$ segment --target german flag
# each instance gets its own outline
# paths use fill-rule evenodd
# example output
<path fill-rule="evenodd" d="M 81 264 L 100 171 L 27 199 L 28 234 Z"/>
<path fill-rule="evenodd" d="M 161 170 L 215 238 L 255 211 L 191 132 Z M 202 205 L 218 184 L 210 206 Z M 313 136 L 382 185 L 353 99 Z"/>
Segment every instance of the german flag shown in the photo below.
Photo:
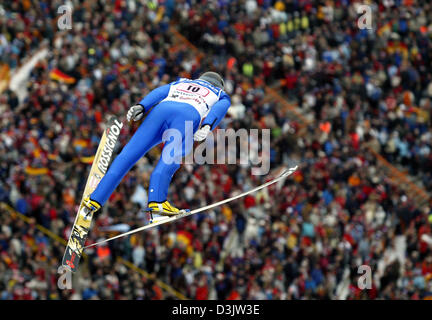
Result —
<path fill-rule="evenodd" d="M 81 157 L 80 160 L 82 163 L 88 164 L 92 164 L 94 159 L 94 156 L 89 156 L 91 157 Z"/>
<path fill-rule="evenodd" d="M 89 141 L 86 139 L 74 139 L 73 144 L 74 147 L 80 146 L 78 147 L 84 148 L 89 146 Z"/>
<path fill-rule="evenodd" d="M 383 35 L 391 32 L 391 26 L 392 26 L 390 22 L 388 23 L 387 23 L 383 25 L 379 28 L 378 27 L 377 33 L 379 37 L 383 36 Z"/>
<path fill-rule="evenodd" d="M 177 232 L 177 239 L 176 237 L 177 242 L 182 243 L 185 245 L 186 249 L 186 254 L 190 257 L 192 256 L 193 252 L 192 239 L 192 235 L 191 233 L 187 231 L 182 230 Z"/>
<path fill-rule="evenodd" d="M 34 168 L 29 166 L 25 168 L 25 172 L 29 175 L 37 176 L 40 175 L 45 175 L 49 173 L 49 169 L 47 168 Z"/>
<path fill-rule="evenodd" d="M 54 68 L 50 73 L 50 77 L 52 80 L 56 80 L 63 83 L 72 84 L 76 82 L 76 80 L 75 78 L 68 75 L 59 70 L 60 69 Z"/>
<path fill-rule="evenodd" d="M 187 231 L 182 230 L 177 232 L 177 236 L 176 238 L 177 242 L 183 243 L 185 245 L 186 249 L 186 254 L 190 257 L 193 253 L 192 238 L 193 238 L 191 233 Z"/>
<path fill-rule="evenodd" d="M 130 69 L 131 65 L 129 64 L 118 64 L 117 67 L 119 72 L 121 73 Z"/>
<path fill-rule="evenodd" d="M 54 161 L 58 161 L 59 159 L 58 155 L 53 153 L 51 153 L 47 155 L 48 160 Z"/>
<path fill-rule="evenodd" d="M 187 246 L 191 245 L 192 241 L 192 237 L 191 233 L 190 233 L 186 231 L 182 230 L 177 232 L 177 241 L 184 243 Z"/>

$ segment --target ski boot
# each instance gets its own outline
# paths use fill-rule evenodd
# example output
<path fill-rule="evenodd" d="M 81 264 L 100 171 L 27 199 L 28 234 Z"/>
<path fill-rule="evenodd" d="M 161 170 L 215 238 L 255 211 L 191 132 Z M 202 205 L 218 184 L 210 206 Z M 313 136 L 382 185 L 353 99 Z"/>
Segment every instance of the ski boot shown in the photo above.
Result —
<path fill-rule="evenodd" d="M 98 211 L 101 207 L 101 206 L 97 201 L 93 200 L 90 199 L 90 197 L 86 197 L 83 201 L 83 205 L 81 210 L 81 214 L 83 215 L 86 220 L 90 218 L 91 219 L 94 213 Z"/>
<path fill-rule="evenodd" d="M 149 211 L 150 215 L 150 223 L 154 223 L 167 218 L 167 217 L 171 217 L 176 215 L 181 214 L 186 212 L 186 210 L 181 210 L 171 205 L 168 201 L 165 201 L 160 203 L 158 202 L 149 202 L 147 210 Z"/>

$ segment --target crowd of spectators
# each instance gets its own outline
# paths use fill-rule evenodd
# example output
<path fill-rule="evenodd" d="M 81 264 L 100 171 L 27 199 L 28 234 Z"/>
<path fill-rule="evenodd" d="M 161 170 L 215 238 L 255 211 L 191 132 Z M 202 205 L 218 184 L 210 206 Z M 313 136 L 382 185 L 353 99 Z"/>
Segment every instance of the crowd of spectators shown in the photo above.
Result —
<path fill-rule="evenodd" d="M 11 1 L 0 8 L 1 34 L 0 43 L 1 61 L 16 69 L 25 58 L 34 54 L 44 39 L 48 42 L 49 54 L 39 62 L 28 77 L 28 97 L 21 102 L 10 89 L 0 96 L 0 199 L 30 219 L 28 223 L 2 208 L 0 218 L 0 298 L 5 299 L 173 299 L 173 294 L 162 291 L 153 278 L 164 282 L 192 299 L 424 299 L 432 294 L 432 251 L 421 236 L 430 233 L 431 205 L 413 202 L 397 184 L 387 177 L 369 147 L 418 178 L 427 191 L 431 189 L 432 5 L 416 0 L 371 2 L 373 29 L 359 29 L 356 1 L 280 1 L 258 0 L 230 1 L 73 1 L 72 30 L 57 31 L 57 9 L 64 1 Z M 250 196 L 201 214 L 89 250 L 71 290 L 59 290 L 57 269 L 65 247 L 42 232 L 38 224 L 67 240 L 90 167 L 86 159 L 94 154 L 107 119 L 112 113 L 123 118 L 127 109 L 152 89 L 182 76 L 194 78 L 210 68 L 226 77 L 226 89 L 233 103 L 220 128 L 271 128 L 271 171 L 269 176 L 251 176 L 250 166 L 226 165 L 184 165 L 173 178 L 169 198 L 177 207 L 194 208 L 221 200 L 265 182 L 293 163 L 300 163 L 300 169 L 292 177 Z M 111 235 L 110 226 L 134 228 L 143 224 L 149 177 L 161 150 L 156 147 L 129 172 L 98 216 L 89 237 L 89 244 Z M 290 103 L 296 104 L 308 123 L 305 133 L 298 130 L 303 124 L 276 100 L 267 98 L 265 86 L 276 88 Z M 372 267 L 372 288 L 363 291 L 358 285 L 358 268 L 361 264 Z M 118 146 L 123 147 L 138 125 L 124 125 Z M 150 279 L 123 265 L 121 257 L 152 275 Z M 200 55 L 178 36 L 174 28 L 201 51 Z"/>
<path fill-rule="evenodd" d="M 370 3 L 371 15 L 369 19 L 372 29 L 359 29 L 358 20 L 360 16 L 358 8 L 363 2 L 335 1 L 253 1 L 209 2 L 205 5 L 193 6 L 184 5 L 177 13 L 181 32 L 204 51 L 222 71 L 230 58 L 235 60 L 238 67 L 235 71 L 248 78 L 259 77 L 273 85 L 277 79 L 288 99 L 296 103 L 318 123 L 330 121 L 332 133 L 339 130 L 342 136 L 354 135 L 356 139 L 370 143 L 389 160 L 409 168 L 410 174 L 419 176 L 426 187 L 430 188 L 432 163 L 430 140 L 432 83 L 431 68 L 432 55 L 430 48 L 432 5 L 421 1 L 386 1 Z M 331 133 L 326 145 L 331 150 L 334 144 L 340 142 L 340 136 L 334 141 Z M 348 125 L 352 131 L 347 130 Z"/>

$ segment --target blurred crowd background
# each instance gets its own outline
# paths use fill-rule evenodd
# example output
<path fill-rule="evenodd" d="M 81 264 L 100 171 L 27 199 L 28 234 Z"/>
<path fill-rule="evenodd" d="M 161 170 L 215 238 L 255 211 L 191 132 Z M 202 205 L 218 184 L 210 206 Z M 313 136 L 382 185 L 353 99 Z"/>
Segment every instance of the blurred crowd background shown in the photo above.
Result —
<path fill-rule="evenodd" d="M 430 235 L 432 219 L 431 203 L 413 198 L 411 184 L 429 193 L 432 188 L 432 4 L 418 0 L 364 1 L 372 10 L 372 29 L 360 29 L 357 24 L 359 1 L 259 0 L 220 1 L 168 0 L 47 1 L 13 0 L 0 4 L 0 61 L 12 77 L 37 54 L 41 54 L 22 83 L 5 89 L 0 95 L 0 200 L 24 216 L 24 220 L 3 205 L 0 216 L 0 299 L 164 299 L 179 298 L 173 291 L 163 289 L 158 280 L 190 299 L 429 299 L 432 295 L 432 251 L 423 235 Z M 95 152 L 109 115 L 116 115 L 124 119 L 128 108 L 156 87 L 182 77 L 196 78 L 207 69 L 222 73 L 233 104 L 219 128 L 271 128 L 271 170 L 268 176 L 252 176 L 250 166 L 230 165 L 185 165 L 175 174 L 170 190 L 170 200 L 178 207 L 195 208 L 222 200 L 270 180 L 284 168 L 300 162 L 300 169 L 289 179 L 245 198 L 192 217 L 87 250 L 71 290 L 60 290 L 57 285 L 58 270 L 65 245 L 49 236 L 40 226 L 67 240 Z M 149 176 L 160 154 L 159 146 L 142 158 L 124 179 L 96 219 L 88 244 L 144 223 Z M 63 4 L 72 5 L 72 29 L 59 30 L 57 10 Z M 414 182 L 405 186 L 392 179 L 379 161 L 382 157 Z M 371 266 L 373 287 L 362 290 L 357 285 L 359 265 Z M 123 147 L 139 124 L 125 125 L 117 149 Z M 121 262 L 126 260 L 147 273 L 141 273 Z"/>

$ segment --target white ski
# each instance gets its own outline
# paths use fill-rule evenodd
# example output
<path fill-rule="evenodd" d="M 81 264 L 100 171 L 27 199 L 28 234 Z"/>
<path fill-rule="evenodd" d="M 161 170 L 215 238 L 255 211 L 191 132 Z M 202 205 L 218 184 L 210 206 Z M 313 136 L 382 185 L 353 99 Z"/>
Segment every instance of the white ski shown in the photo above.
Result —
<path fill-rule="evenodd" d="M 149 224 L 118 235 L 98 242 L 84 247 L 85 249 L 105 243 L 131 234 L 158 226 L 166 223 L 173 222 L 177 220 L 200 212 L 205 211 L 240 198 L 257 191 L 262 189 L 283 179 L 286 178 L 297 170 L 298 166 L 295 166 L 285 171 L 276 178 L 261 185 L 255 188 L 230 198 L 190 211 L 170 217 L 166 219 Z"/>

